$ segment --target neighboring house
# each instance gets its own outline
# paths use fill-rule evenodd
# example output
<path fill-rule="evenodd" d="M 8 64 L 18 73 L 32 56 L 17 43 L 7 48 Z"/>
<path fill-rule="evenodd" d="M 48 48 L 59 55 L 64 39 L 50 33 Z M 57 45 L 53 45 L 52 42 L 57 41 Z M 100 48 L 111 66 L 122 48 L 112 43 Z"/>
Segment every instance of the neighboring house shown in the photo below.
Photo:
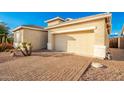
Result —
<path fill-rule="evenodd" d="M 111 15 L 110 13 L 106 13 L 104 14 L 100 14 L 92 16 L 84 17 L 85 18 L 73 19 L 69 18 L 65 20 L 59 17 L 54 18 L 46 21 L 48 23 L 48 27 L 45 28 L 45 30 L 48 30 L 48 49 L 50 50 L 54 50 L 58 51 L 74 53 L 79 55 L 88 56 L 96 57 L 100 58 L 104 58 L 106 54 L 107 49 L 109 46 L 109 36 L 111 29 Z"/>
<path fill-rule="evenodd" d="M 14 47 L 18 47 L 20 43 L 25 42 L 31 43 L 32 45 L 32 50 L 38 50 L 44 48 L 48 47 L 47 46 L 48 35 L 47 31 L 45 31 L 43 27 L 36 26 L 32 25 L 24 25 L 20 26 L 16 28 L 13 30 L 14 34 Z"/>
<path fill-rule="evenodd" d="M 124 27 L 123 25 L 121 33 L 116 35 L 110 35 L 110 41 L 109 39 L 110 43 L 110 48 L 117 48 L 124 49 Z"/>

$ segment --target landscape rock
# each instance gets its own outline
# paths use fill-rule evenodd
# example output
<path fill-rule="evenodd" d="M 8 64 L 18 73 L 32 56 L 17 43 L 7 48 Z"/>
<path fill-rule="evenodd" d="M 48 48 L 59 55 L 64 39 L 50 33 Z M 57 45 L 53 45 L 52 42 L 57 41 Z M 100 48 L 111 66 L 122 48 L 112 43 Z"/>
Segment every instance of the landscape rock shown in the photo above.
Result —
<path fill-rule="evenodd" d="M 104 65 L 100 63 L 93 62 L 91 65 L 93 67 L 98 68 L 102 68 Z"/>

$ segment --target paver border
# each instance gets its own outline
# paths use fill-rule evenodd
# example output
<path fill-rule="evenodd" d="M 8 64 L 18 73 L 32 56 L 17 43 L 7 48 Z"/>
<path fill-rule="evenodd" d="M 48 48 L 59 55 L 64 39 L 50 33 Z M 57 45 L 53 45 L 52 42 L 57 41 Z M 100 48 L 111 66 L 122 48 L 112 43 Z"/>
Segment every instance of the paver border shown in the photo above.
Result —
<path fill-rule="evenodd" d="M 82 74 L 83 75 L 85 72 L 89 67 L 91 63 L 91 62 L 93 59 L 91 61 L 87 62 L 87 64 L 83 67 L 81 69 L 76 75 L 77 76 L 73 76 L 75 77 L 71 80 L 74 81 L 79 81 L 79 80 Z"/>

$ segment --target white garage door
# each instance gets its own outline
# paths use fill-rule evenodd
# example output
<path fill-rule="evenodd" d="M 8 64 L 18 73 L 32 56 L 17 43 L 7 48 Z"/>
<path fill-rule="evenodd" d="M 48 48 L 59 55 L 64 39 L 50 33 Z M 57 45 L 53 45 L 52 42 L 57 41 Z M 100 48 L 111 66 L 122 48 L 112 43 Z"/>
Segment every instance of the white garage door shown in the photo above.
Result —
<path fill-rule="evenodd" d="M 91 31 L 88 31 L 84 32 L 73 33 L 65 34 L 57 34 L 54 36 L 55 40 L 54 45 L 54 49 L 58 51 L 69 52 L 71 52 L 76 54 L 88 56 L 92 56 L 93 54 L 94 38 L 94 33 Z"/>

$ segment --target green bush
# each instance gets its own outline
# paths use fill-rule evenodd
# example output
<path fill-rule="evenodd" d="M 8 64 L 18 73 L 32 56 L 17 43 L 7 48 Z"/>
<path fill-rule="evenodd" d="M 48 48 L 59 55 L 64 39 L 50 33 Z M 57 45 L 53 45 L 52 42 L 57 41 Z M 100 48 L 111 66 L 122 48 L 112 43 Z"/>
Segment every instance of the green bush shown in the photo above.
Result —
<path fill-rule="evenodd" d="M 7 42 L 12 44 L 14 40 L 13 38 L 7 38 Z"/>

